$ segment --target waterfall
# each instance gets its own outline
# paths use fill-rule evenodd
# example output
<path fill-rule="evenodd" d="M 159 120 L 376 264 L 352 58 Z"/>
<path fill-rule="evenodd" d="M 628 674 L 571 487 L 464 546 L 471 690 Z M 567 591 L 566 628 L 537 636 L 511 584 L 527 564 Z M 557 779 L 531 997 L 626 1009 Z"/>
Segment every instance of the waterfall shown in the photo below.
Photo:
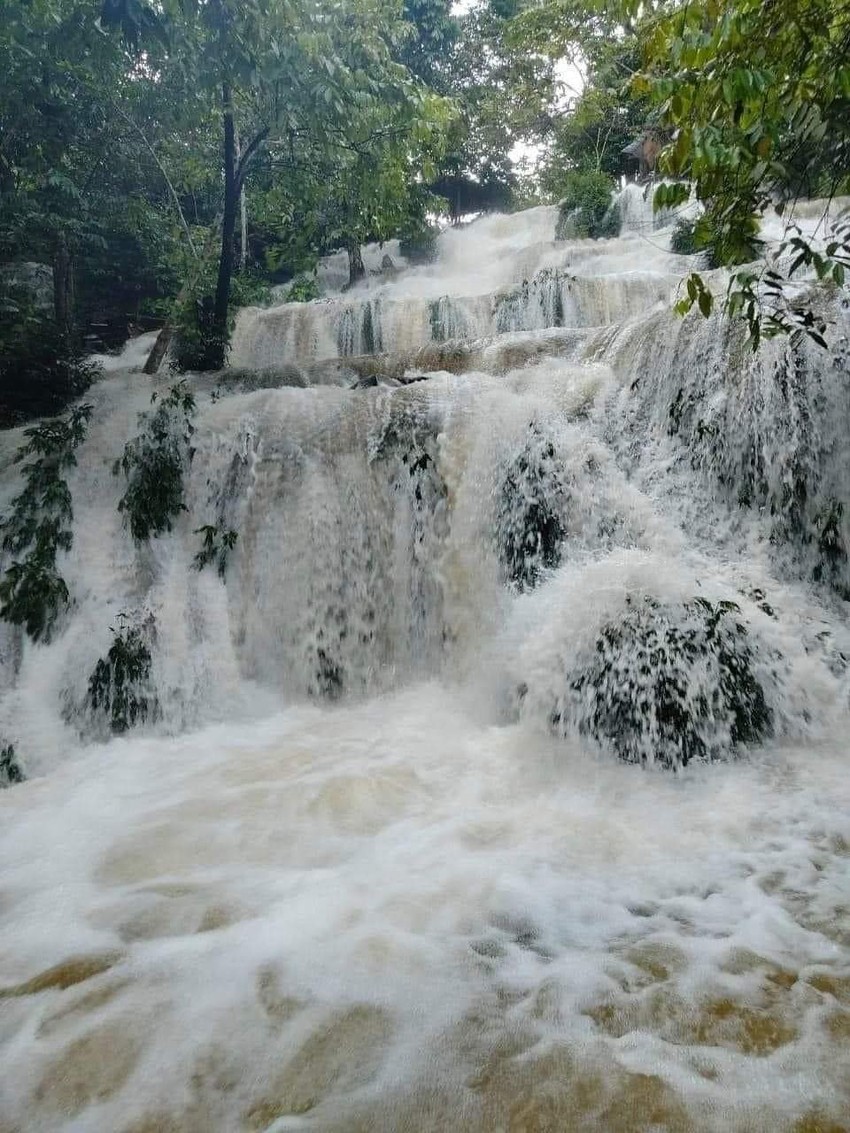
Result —
<path fill-rule="evenodd" d="M 620 195 L 623 233 L 613 240 L 557 240 L 555 208 L 485 218 L 441 234 L 435 263 L 409 267 L 395 248 L 366 251 L 367 278 L 347 291 L 344 253 L 320 265 L 321 300 L 240 311 L 227 372 L 187 378 L 195 403 L 182 471 L 184 508 L 157 537 L 134 543 L 119 507 L 128 479 L 112 467 L 175 382 L 139 373 L 148 341 L 134 341 L 90 391 L 91 422 L 68 475 L 74 542 L 56 558 L 71 600 L 47 642 L 0 622 L 0 749 L 12 745 L 26 781 L 0 793 L 3 882 L 0 928 L 4 1128 L 104 1130 L 567 1130 L 805 1130 L 842 1128 L 847 1111 L 850 939 L 846 882 L 850 805 L 846 744 L 850 665 L 850 299 L 837 288 L 818 299 L 831 321 L 828 346 L 774 338 L 753 353 L 735 324 L 671 311 L 693 261 L 669 252 L 672 216 L 656 216 L 638 186 Z M 140 649 L 132 728 L 104 713 L 91 688 L 117 640 Z M 21 429 L 0 434 L 0 514 L 9 515 L 22 486 Z"/>

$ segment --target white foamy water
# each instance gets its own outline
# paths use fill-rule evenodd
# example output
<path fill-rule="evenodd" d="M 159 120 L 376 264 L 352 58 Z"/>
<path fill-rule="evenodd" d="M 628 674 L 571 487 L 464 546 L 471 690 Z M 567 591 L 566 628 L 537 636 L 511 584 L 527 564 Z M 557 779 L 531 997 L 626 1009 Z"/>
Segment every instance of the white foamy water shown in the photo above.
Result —
<path fill-rule="evenodd" d="M 626 234 L 618 240 L 554 242 L 554 210 L 492 218 L 442 237 L 439 261 L 329 300 L 241 314 L 234 363 L 278 367 L 337 357 L 340 312 L 350 311 L 348 353 L 362 352 L 367 305 L 374 348 L 404 356 L 426 345 L 447 370 L 398 388 L 248 388 L 265 380 L 199 381 L 186 508 L 170 533 L 136 548 L 116 511 L 124 484 L 110 469 L 150 403 L 151 383 L 134 371 L 141 343 L 91 391 L 92 423 L 71 475 L 75 544 L 60 562 L 74 605 L 47 646 L 0 626 L 0 740 L 13 743 L 29 781 L 0 793 L 0 1130 L 139 1133 L 255 1130 L 389 1133 L 692 1130 L 837 1133 L 850 1107 L 850 779 L 847 773 L 849 516 L 847 309 L 833 296 L 830 351 L 772 341 L 754 358 L 722 320 L 674 319 L 668 302 L 693 261 L 669 255 L 669 229 L 651 227 L 632 188 L 625 192 Z M 85 705 L 89 677 L 122 618 L 148 633 L 158 717 L 119 738 Z M 204 523 L 238 532 L 224 578 L 192 567 Z M 11 459 L 21 431 L 0 436 L 3 505 L 20 487 Z"/>

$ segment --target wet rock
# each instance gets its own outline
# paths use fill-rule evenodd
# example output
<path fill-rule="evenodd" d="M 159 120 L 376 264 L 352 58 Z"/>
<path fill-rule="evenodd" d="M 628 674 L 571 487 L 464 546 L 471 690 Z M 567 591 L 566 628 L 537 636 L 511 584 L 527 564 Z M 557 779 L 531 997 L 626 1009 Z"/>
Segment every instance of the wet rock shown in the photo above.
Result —
<path fill-rule="evenodd" d="M 382 259 L 380 272 L 385 278 L 390 279 L 395 278 L 399 273 L 399 268 L 397 267 L 389 254 L 385 254 Z"/>

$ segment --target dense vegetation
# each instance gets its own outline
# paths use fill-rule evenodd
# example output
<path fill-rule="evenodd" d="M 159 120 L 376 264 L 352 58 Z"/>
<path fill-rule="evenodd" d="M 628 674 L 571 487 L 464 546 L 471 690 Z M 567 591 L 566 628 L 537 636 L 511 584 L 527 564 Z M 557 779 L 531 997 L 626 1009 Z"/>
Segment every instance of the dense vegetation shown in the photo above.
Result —
<path fill-rule="evenodd" d="M 693 184 L 704 211 L 684 247 L 711 251 L 712 262 L 736 267 L 727 297 L 729 310 L 746 318 L 755 344 L 763 333 L 804 332 L 822 340 L 823 321 L 787 282 L 803 268 L 840 286 L 850 263 L 850 221 L 825 246 L 810 242 L 790 221 L 782 254 L 755 270 L 761 251 L 756 217 L 767 209 L 788 217 L 799 195 L 839 196 L 850 189 L 850 15 L 838 0 L 736 0 L 699 6 L 631 0 L 480 0 L 458 15 L 447 0 L 160 0 L 33 0 L 4 7 L 0 51 L 0 425 L 59 410 L 92 380 L 83 348 L 118 345 L 133 329 L 163 328 L 148 371 L 156 370 L 169 347 L 177 369 L 218 369 L 226 359 L 233 304 L 256 300 L 269 283 L 295 279 L 293 298 L 307 300 L 317 293 L 311 272 L 319 256 L 335 246 L 347 248 L 352 284 L 364 273 L 361 246 L 367 240 L 399 236 L 413 256 L 428 259 L 435 217 L 562 200 L 575 235 L 606 236 L 617 230 L 606 204 L 619 176 L 636 168 L 626 151 L 651 137 L 651 165 L 678 180 L 657 189 L 658 205 L 677 206 Z M 714 296 L 696 272 L 682 302 L 711 312 Z M 517 155 L 516 144 L 535 147 L 540 159 L 529 169 Z"/>

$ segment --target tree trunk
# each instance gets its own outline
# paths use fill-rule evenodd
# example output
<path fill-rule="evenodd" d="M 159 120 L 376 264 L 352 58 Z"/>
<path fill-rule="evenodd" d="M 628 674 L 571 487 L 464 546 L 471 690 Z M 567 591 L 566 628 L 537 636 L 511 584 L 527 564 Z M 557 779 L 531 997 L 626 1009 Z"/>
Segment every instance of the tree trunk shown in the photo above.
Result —
<path fill-rule="evenodd" d="M 222 110 L 224 134 L 224 164 L 225 184 L 221 249 L 212 320 L 212 332 L 216 340 L 210 344 L 209 356 L 212 369 L 220 369 L 224 367 L 228 336 L 228 315 L 234 260 L 234 246 L 236 223 L 241 185 L 237 170 L 237 157 L 232 99 L 229 84 L 224 84 L 222 88 Z"/>
<path fill-rule="evenodd" d="M 245 188 L 243 184 L 240 190 L 240 271 L 244 273 L 247 267 L 248 251 L 248 227 L 247 206 Z"/>
<path fill-rule="evenodd" d="M 240 273 L 244 273 L 247 266 L 247 206 L 244 179 L 240 178 L 239 183 L 239 250 L 238 269 Z M 234 132 L 237 167 L 238 174 L 243 152 L 237 127 Z"/>
<path fill-rule="evenodd" d="M 160 330 L 143 368 L 143 373 L 150 375 L 156 374 L 166 354 L 174 332 L 174 319 L 170 317 Z"/>
<path fill-rule="evenodd" d="M 54 302 L 55 321 L 60 334 L 68 340 L 72 336 L 74 327 L 74 310 L 75 306 L 73 264 L 65 233 L 60 233 L 53 263 Z"/>
<path fill-rule="evenodd" d="M 350 240 L 347 244 L 347 249 L 349 260 L 349 287 L 353 286 L 360 280 L 365 277 L 365 268 L 363 263 L 360 245 L 358 241 L 354 240 Z"/>

